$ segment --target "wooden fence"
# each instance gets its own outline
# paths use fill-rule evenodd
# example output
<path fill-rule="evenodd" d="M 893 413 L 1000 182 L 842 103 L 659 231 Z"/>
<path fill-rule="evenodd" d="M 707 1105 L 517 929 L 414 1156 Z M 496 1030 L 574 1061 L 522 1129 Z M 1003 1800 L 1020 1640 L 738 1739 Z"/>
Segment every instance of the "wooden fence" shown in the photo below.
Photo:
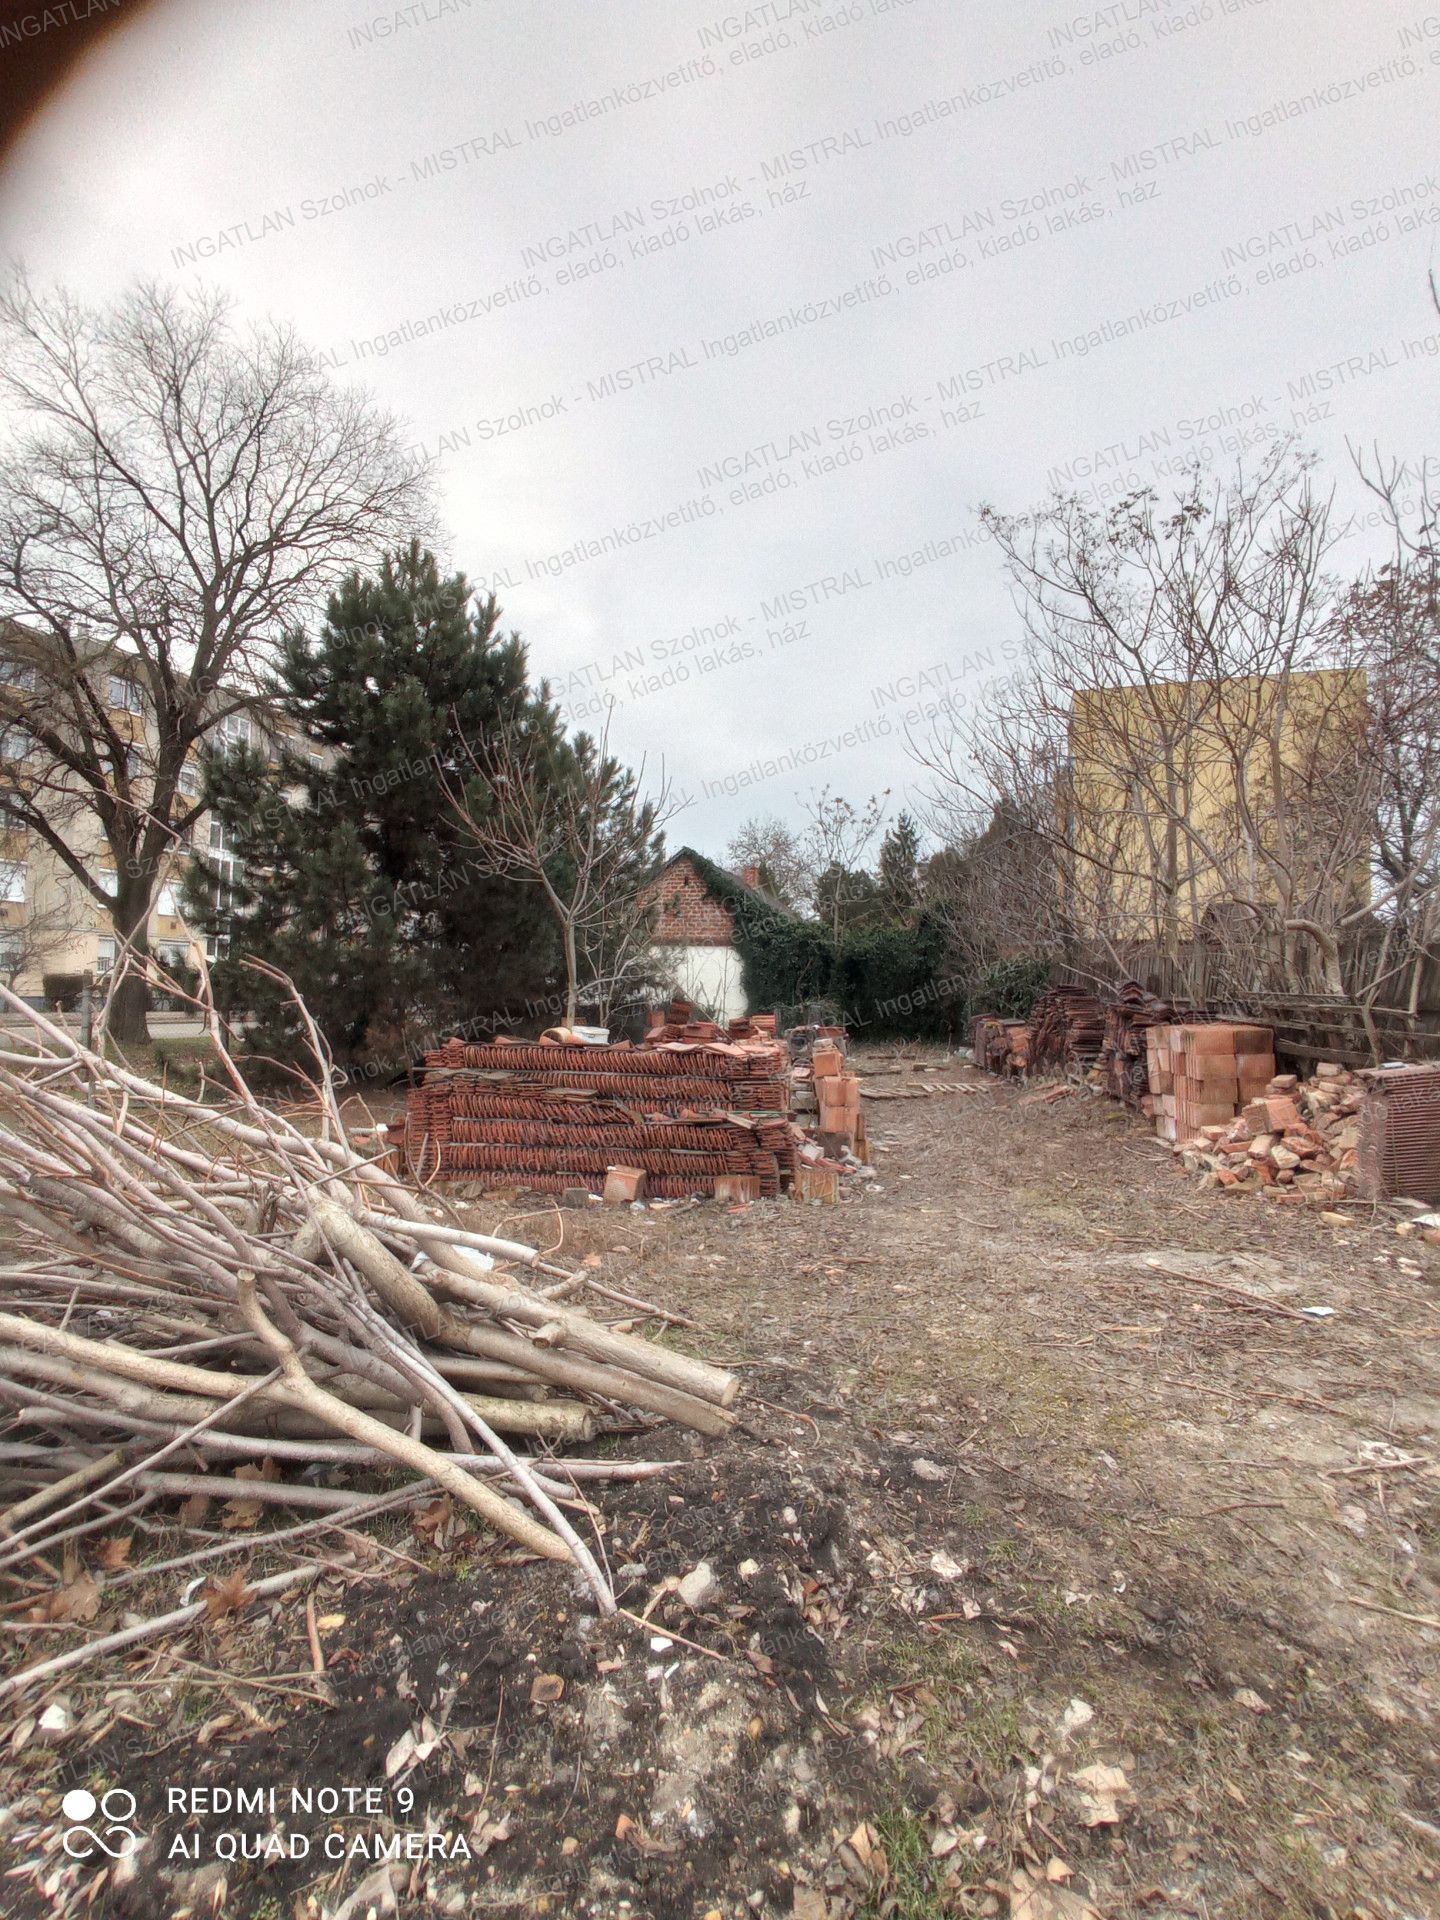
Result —
<path fill-rule="evenodd" d="M 1130 978 L 1162 997 L 1225 1018 L 1255 1020 L 1275 1028 L 1277 1052 L 1302 1067 L 1322 1058 L 1357 1067 L 1388 1061 L 1440 1059 L 1440 962 L 1431 957 L 1423 966 L 1418 981 L 1406 980 L 1407 995 L 1413 987 L 1415 1007 L 1365 1002 L 1354 989 L 1374 951 L 1355 941 L 1341 956 L 1341 972 L 1351 991 L 1339 995 L 1319 990 L 1319 981 L 1308 991 L 1288 991 L 1261 977 L 1238 978 L 1233 955 L 1202 942 L 1187 943 L 1177 954 L 1166 953 L 1155 943 L 1142 941 L 1118 950 L 1075 948 L 1059 971 L 1061 982 L 1111 988 Z"/>

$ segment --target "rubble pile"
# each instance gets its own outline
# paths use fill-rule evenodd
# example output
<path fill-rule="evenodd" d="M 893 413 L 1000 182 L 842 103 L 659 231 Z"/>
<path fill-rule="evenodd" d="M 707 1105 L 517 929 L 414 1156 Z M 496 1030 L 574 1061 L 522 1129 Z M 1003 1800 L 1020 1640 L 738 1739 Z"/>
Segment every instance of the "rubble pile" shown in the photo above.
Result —
<path fill-rule="evenodd" d="M 583 1189 L 602 1195 L 612 1171 L 643 1174 L 628 1197 L 680 1197 L 715 1193 L 718 1180 L 736 1197 L 776 1196 L 790 1186 L 797 1144 L 789 1118 L 791 1069 L 784 1045 L 760 1032 L 744 1039 L 652 1040 L 639 1048 L 626 1043 L 573 1045 L 498 1041 L 473 1045 L 454 1038 L 424 1057 L 423 1077 L 409 1096 L 402 1141 L 409 1164 L 426 1177 L 466 1176 L 543 1191 Z"/>
<path fill-rule="evenodd" d="M 1175 1143 L 1180 1163 L 1188 1171 L 1202 1172 L 1208 1185 L 1266 1191 L 1272 1199 L 1334 1196 L 1354 1193 L 1358 1186 L 1356 1163 L 1366 1091 L 1362 1077 L 1334 1064 L 1320 1063 L 1314 1076 L 1301 1081 L 1295 1074 L 1276 1075 L 1229 1120 L 1208 1122 Z"/>

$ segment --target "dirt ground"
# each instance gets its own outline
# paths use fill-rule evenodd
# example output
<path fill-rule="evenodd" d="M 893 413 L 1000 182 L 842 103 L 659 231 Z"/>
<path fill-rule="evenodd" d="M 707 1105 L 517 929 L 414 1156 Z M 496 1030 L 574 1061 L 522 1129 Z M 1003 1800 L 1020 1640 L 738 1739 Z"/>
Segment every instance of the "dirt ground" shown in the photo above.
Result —
<path fill-rule="evenodd" d="M 599 1261 L 598 1276 L 693 1318 L 675 1340 L 743 1372 L 742 1426 L 719 1442 L 657 1429 L 608 1442 L 618 1454 L 679 1462 L 665 1478 L 608 1490 L 603 1548 L 629 1619 L 602 1621 L 562 1568 L 516 1561 L 441 1511 L 317 1546 L 329 1568 L 315 1595 L 327 1670 L 312 1674 L 303 1603 L 282 1599 L 61 1684 L 66 1730 L 38 1726 L 36 1700 L 0 1718 L 0 1910 L 12 1914 L 336 1916 L 508 1913 L 689 1920 L 1014 1914 L 1017 1920 L 1419 1919 L 1440 1912 L 1436 1471 L 1440 1248 L 1395 1235 L 1393 1211 L 1334 1229 L 1309 1211 L 1197 1188 L 1133 1119 L 1084 1092 L 1042 1103 L 949 1062 L 937 1077 L 975 1090 L 870 1104 L 875 1179 L 850 1181 L 842 1204 L 572 1212 L 491 1195 L 466 1216 Z M 142 1849 L 118 1867 L 63 1852 L 58 1797 L 73 1788 L 132 1793 Z M 164 1577 L 107 1596 L 93 1631 L 181 1602 Z M 919 1054 L 860 1056 L 869 1092 L 914 1086 Z M 704 1560 L 716 1589 L 693 1611 L 665 1583 Z M 135 1559 L 178 1550 L 174 1528 L 136 1542 Z M 223 1789 L 276 1796 L 236 1810 Z M 272 1565 L 255 1535 L 251 1577 Z"/>

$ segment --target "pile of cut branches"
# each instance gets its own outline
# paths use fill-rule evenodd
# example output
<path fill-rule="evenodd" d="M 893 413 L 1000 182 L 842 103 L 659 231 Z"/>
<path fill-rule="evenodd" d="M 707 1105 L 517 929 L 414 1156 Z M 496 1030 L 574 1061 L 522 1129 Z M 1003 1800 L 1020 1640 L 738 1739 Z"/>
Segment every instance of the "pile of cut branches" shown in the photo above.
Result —
<path fill-rule="evenodd" d="M 0 1158 L 0 1481 L 24 1495 L 0 1514 L 0 1573 L 22 1589 L 80 1541 L 153 1504 L 205 1492 L 357 1518 L 399 1498 L 316 1484 L 313 1466 L 403 1470 L 411 1492 L 439 1489 L 521 1550 L 574 1565 L 606 1613 L 616 1606 L 605 1575 L 566 1510 L 587 1521 L 586 1484 L 662 1471 L 664 1464 L 572 1457 L 603 1428 L 661 1418 L 716 1436 L 734 1424 L 735 1376 L 603 1319 L 574 1301 L 584 1287 L 641 1315 L 660 1311 L 548 1262 L 535 1249 L 445 1223 L 437 1206 L 347 1135 L 329 1073 L 312 1084 L 307 1110 L 281 1113 L 255 1100 L 211 1017 L 218 1085 L 200 1100 L 148 1080 L 86 1046 L 0 986 Z M 46 1660 L 0 1683 L 0 1697 L 57 1666 Z"/>

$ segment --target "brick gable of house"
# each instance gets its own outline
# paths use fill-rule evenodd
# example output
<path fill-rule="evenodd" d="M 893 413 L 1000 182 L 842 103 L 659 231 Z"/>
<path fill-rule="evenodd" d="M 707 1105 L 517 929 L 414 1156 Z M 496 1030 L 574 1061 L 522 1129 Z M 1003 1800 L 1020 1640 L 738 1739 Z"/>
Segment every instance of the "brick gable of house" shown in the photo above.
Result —
<path fill-rule="evenodd" d="M 690 861 L 681 856 L 655 881 L 652 896 L 659 904 L 652 940 L 658 945 L 698 945 L 729 946 L 734 944 L 734 921 L 730 909 L 712 897 L 705 883 Z"/>

